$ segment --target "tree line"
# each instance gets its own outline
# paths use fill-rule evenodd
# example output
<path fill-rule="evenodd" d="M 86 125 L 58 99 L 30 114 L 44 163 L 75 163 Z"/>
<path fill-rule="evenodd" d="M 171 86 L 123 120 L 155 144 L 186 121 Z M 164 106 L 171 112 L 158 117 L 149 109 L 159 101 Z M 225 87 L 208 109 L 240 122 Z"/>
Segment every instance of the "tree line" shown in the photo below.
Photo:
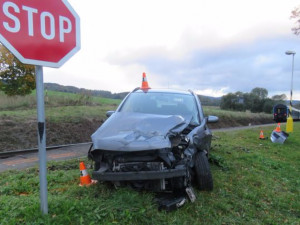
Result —
<path fill-rule="evenodd" d="M 275 95 L 270 98 L 268 98 L 268 93 L 267 89 L 258 87 L 252 89 L 250 93 L 244 93 L 239 91 L 234 93 L 230 93 L 226 95 L 224 95 L 221 99 L 220 107 L 223 109 L 227 110 L 244 111 L 249 110 L 256 113 L 259 112 L 271 113 L 274 105 L 280 103 L 284 103 L 287 98 L 285 94 L 277 95 Z"/>

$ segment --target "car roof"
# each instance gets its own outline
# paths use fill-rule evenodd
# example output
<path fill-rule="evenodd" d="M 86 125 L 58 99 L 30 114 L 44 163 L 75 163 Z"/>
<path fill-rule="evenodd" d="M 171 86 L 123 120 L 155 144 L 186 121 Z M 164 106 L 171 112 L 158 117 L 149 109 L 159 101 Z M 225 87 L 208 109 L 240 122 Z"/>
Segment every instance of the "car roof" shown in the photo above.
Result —
<path fill-rule="evenodd" d="M 152 93 L 165 93 L 182 94 L 191 95 L 193 94 L 192 91 L 188 90 L 189 91 L 183 90 L 171 89 L 155 88 L 150 88 L 145 90 L 145 89 L 137 88 L 132 92 L 141 93 L 148 93 L 146 92 Z"/>

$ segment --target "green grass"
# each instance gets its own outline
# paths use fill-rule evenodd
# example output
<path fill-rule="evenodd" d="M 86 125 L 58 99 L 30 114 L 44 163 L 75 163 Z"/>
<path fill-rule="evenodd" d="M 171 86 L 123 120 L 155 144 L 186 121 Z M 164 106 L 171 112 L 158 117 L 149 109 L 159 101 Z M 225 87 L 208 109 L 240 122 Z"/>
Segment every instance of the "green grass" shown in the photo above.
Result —
<path fill-rule="evenodd" d="M 53 122 L 76 122 L 82 119 L 91 119 L 95 118 L 100 119 L 104 119 L 106 111 L 116 109 L 121 100 L 117 99 L 110 99 L 99 97 L 94 97 L 82 94 L 76 94 L 52 91 L 48 91 L 45 100 L 45 112 L 47 120 Z M 16 121 L 21 122 L 31 120 L 36 120 L 37 114 L 35 93 L 26 96 L 10 97 L 5 96 L 4 94 L 0 92 L 0 119 L 7 119 Z"/>
<path fill-rule="evenodd" d="M 205 114 L 207 115 L 210 114 L 218 114 L 218 116 L 222 116 L 239 117 L 247 117 L 256 116 L 258 117 L 262 115 L 269 115 L 271 114 L 261 113 L 252 113 L 248 111 L 244 112 L 235 111 L 225 110 L 220 109 L 220 107 L 214 106 L 203 106 Z"/>
<path fill-rule="evenodd" d="M 92 106 L 109 105 L 117 105 L 122 101 L 119 99 L 111 99 L 91 96 L 87 94 L 78 94 L 61 92 L 51 91 L 45 91 L 45 107 L 73 106 L 77 106 L 88 105 Z M 16 96 L 10 97 L 6 96 L 3 92 L 0 92 L 0 110 L 3 111 L 21 110 L 36 109 L 36 93 L 34 90 L 30 95 L 22 96 Z"/>
<path fill-rule="evenodd" d="M 92 95 L 82 93 L 82 94 L 67 93 L 63 92 L 51 91 L 47 91 L 45 95 L 49 98 L 45 97 L 49 105 L 53 105 L 55 101 L 56 102 L 61 105 L 65 103 L 69 105 L 78 105 L 82 104 L 84 105 L 88 104 L 95 105 L 108 104 L 113 105 L 117 105 L 122 101 L 119 99 L 112 99 L 100 97 L 90 96 Z"/>
<path fill-rule="evenodd" d="M 46 108 L 45 111 L 46 116 L 46 120 L 52 122 L 78 122 L 84 119 L 101 119 L 106 118 L 105 115 L 106 111 L 116 109 L 116 106 L 112 105 L 104 105 L 102 106 L 68 106 L 58 107 Z M 32 109 L 30 110 L 24 110 L 4 111 L 0 111 L 0 119 L 4 119 L 13 120 L 18 122 L 22 122 L 30 120 L 36 120 L 37 114 L 36 109 Z"/>
<path fill-rule="evenodd" d="M 196 192 L 197 199 L 195 203 L 188 203 L 178 210 L 173 212 L 167 213 L 163 211 L 158 211 L 153 199 L 154 195 L 148 192 L 138 192 L 125 188 L 121 188 L 116 190 L 105 184 L 100 184 L 87 188 L 78 186 L 79 180 L 79 159 L 62 162 L 48 163 L 48 190 L 49 214 L 45 216 L 41 215 L 39 207 L 39 186 L 38 169 L 34 168 L 21 171 L 11 171 L 2 173 L 0 183 L 0 224 L 181 224 L 299 224 L 300 214 L 300 154 L 299 150 L 300 142 L 300 123 L 294 123 L 294 131 L 283 145 L 273 143 L 269 140 L 258 140 L 260 129 L 253 129 L 230 132 L 221 132 L 215 133 L 211 153 L 211 167 L 214 179 L 214 190 L 210 192 Z M 264 127 L 264 136 L 270 136 L 273 127 Z M 92 163 L 84 159 L 87 166 Z"/>
<path fill-rule="evenodd" d="M 36 103 L 35 95 L 32 94 L 24 96 L 20 96 L 10 97 L 4 94 L 4 93 L 0 91 L 0 110 L 10 110 L 18 108 L 28 108 L 33 107 Z"/>
<path fill-rule="evenodd" d="M 261 120 L 270 121 L 273 119 L 273 115 L 272 114 L 260 113 L 252 113 L 248 111 L 244 112 L 233 111 L 225 110 L 221 110 L 220 107 L 212 106 L 203 106 L 205 115 L 213 115 L 218 116 L 221 120 L 225 120 L 244 121 L 242 120 L 254 121 Z"/>

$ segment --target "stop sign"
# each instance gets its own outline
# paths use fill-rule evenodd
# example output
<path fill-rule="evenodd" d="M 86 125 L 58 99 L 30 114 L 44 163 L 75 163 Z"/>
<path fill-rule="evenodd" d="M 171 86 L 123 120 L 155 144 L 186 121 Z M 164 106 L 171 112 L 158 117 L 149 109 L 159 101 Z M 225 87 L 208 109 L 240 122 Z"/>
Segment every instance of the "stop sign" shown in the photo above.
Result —
<path fill-rule="evenodd" d="M 68 2 L 65 0 L 0 0 L 0 40 L 22 63 L 36 65 L 52 67 L 59 67 L 63 64 L 80 49 L 80 22 L 79 17 Z"/>

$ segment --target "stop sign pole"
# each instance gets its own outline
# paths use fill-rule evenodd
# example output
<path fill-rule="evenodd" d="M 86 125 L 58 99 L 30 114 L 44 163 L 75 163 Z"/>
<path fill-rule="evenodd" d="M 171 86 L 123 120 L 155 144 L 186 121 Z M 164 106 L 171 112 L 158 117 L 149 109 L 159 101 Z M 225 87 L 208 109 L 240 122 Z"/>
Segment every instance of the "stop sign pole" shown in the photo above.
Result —
<path fill-rule="evenodd" d="M 46 161 L 47 163 L 46 152 L 46 133 L 44 97 L 43 66 L 58 68 L 71 58 L 74 54 L 80 50 L 80 20 L 77 14 L 66 0 L 45 0 L 41 1 L 31 0 L 0 0 L 0 42 L 6 46 L 22 63 L 35 65 L 36 83 L 37 113 L 38 142 L 39 154 L 39 166 L 40 194 L 41 210 L 43 214 L 48 214 L 47 172 Z"/>
<path fill-rule="evenodd" d="M 43 69 L 44 68 L 41 66 L 36 66 L 35 68 L 36 80 L 36 90 L 37 106 L 38 132 L 39 166 L 40 191 L 41 210 L 44 214 L 48 214 L 48 205 L 47 180 L 47 169 L 46 165 L 47 161 L 46 154 L 46 141 L 45 118 L 44 95 Z"/>

